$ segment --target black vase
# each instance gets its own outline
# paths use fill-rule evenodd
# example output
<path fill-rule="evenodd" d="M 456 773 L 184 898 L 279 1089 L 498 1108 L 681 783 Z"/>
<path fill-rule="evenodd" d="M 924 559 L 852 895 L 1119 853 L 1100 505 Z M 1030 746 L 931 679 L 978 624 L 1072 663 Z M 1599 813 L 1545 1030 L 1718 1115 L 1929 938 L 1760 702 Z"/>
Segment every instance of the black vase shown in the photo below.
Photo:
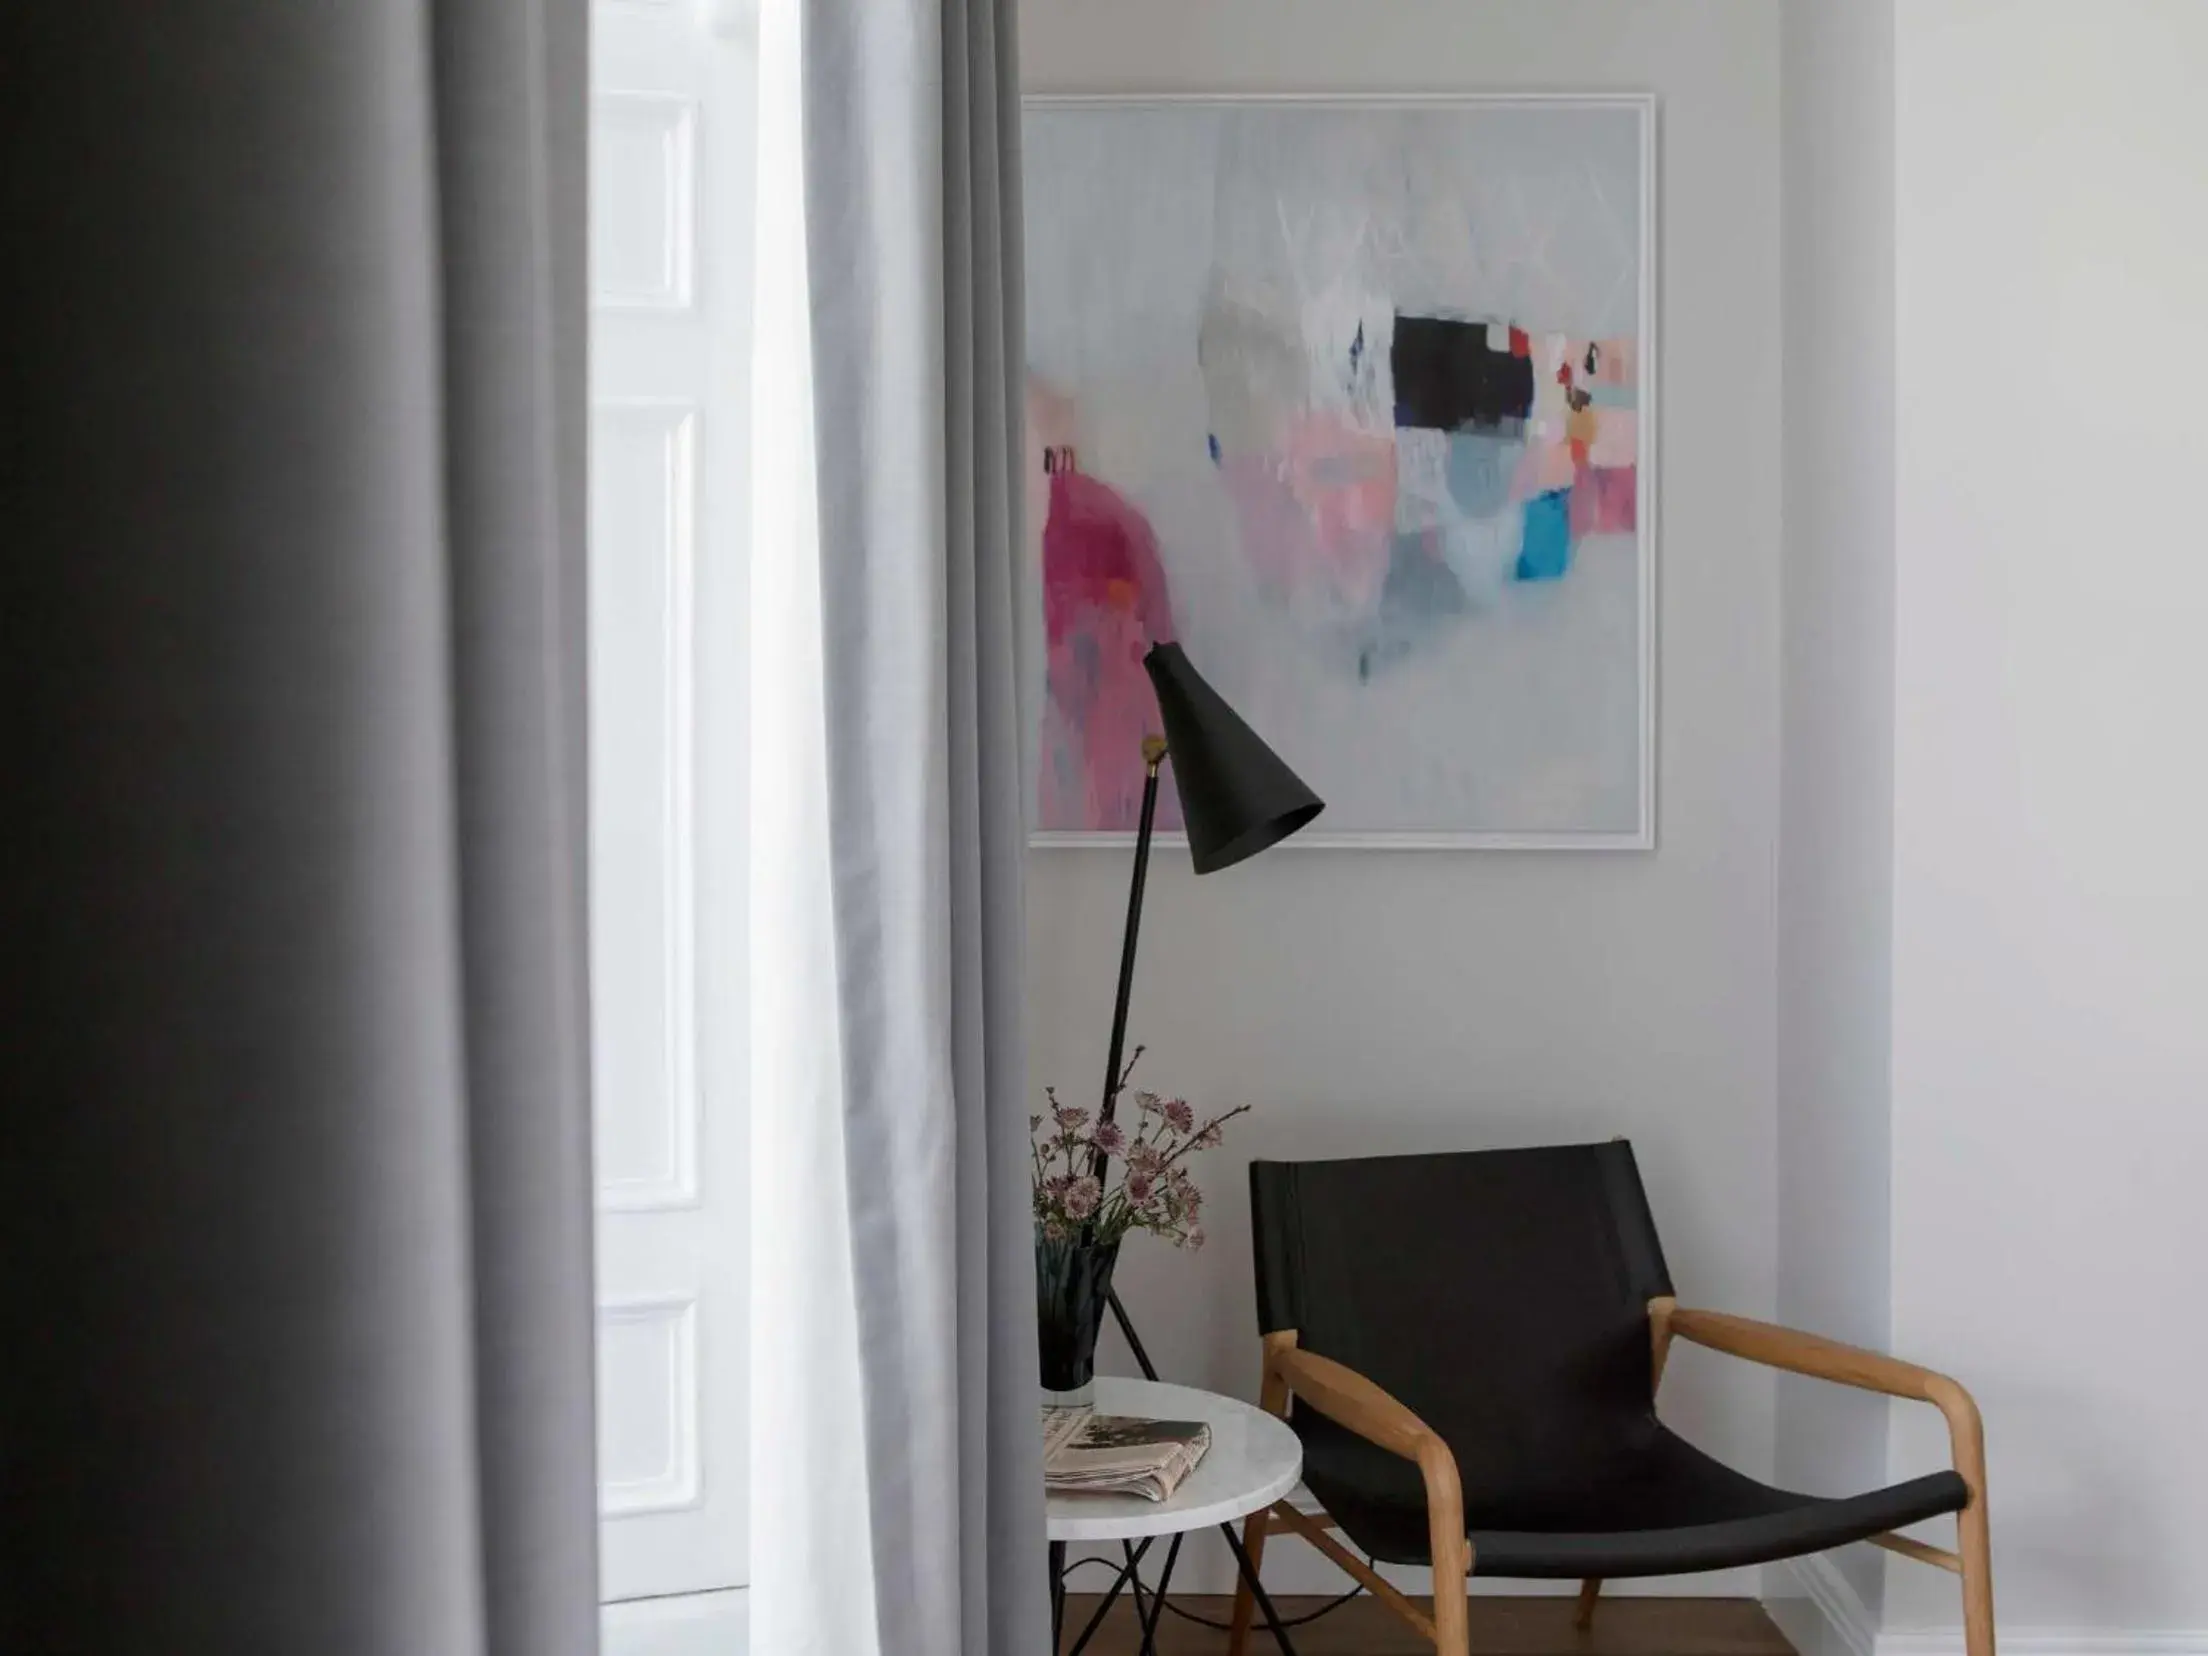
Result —
<path fill-rule="evenodd" d="M 1044 1405 L 1054 1407 L 1085 1406 L 1093 1402 L 1095 1350 L 1119 1247 L 1119 1241 L 1050 1240 L 1038 1232 L 1036 1242 L 1040 1377 Z"/>

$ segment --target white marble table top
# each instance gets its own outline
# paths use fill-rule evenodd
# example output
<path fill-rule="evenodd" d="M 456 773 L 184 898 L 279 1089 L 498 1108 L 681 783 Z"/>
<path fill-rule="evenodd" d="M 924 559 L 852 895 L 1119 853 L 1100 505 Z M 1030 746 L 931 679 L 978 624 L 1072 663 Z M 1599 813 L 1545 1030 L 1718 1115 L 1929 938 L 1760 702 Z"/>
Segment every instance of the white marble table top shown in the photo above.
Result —
<path fill-rule="evenodd" d="M 1174 1534 L 1224 1523 L 1271 1505 L 1294 1489 L 1301 1474 L 1301 1444 L 1285 1423 L 1246 1402 L 1198 1389 L 1142 1380 L 1099 1376 L 1094 1404 L 1099 1414 L 1209 1422 L 1213 1439 L 1202 1461 L 1168 1500 L 1161 1503 L 1121 1494 L 1052 1494 L 1047 1499 L 1048 1536 L 1051 1541 L 1097 1541 Z"/>

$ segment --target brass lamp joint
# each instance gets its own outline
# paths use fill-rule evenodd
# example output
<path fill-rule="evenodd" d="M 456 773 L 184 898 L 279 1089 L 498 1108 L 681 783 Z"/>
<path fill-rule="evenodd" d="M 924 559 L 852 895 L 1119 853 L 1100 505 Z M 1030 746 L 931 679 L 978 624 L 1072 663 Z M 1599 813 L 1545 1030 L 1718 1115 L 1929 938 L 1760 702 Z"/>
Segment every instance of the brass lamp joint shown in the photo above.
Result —
<path fill-rule="evenodd" d="M 1151 774 L 1155 774 L 1167 752 L 1167 741 L 1162 735 L 1148 734 L 1142 740 L 1141 751 L 1148 770 Z"/>

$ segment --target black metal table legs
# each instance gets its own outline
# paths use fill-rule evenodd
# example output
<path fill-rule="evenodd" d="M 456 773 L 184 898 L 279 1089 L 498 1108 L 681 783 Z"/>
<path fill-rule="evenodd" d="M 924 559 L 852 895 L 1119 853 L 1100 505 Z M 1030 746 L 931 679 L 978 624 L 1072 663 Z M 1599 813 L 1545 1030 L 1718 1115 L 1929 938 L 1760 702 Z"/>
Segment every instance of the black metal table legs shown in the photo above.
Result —
<path fill-rule="evenodd" d="M 1135 1592 L 1138 1623 L 1144 1630 L 1143 1652 L 1149 1656 L 1156 1622 L 1162 1615 L 1162 1602 L 1156 1592 L 1150 1598 L 1160 1608 L 1145 1618 L 1138 1567 L 1151 1546 L 1151 1538 L 1144 1538 L 1139 1546 L 1123 1541 L 1124 1564 L 1068 1650 L 1063 1643 L 1065 1595 L 1065 1543 L 1055 1541 L 1050 1545 L 1053 1653 L 1063 1650 L 1066 1656 L 1080 1656 L 1092 1640 L 1105 1617 L 1122 1592 L 1132 1586 Z M 1169 1582 L 1181 1540 L 1177 1535 L 1169 1552 L 1160 1590 Z"/>
<path fill-rule="evenodd" d="M 1054 1656 L 1062 1646 L 1065 1597 L 1066 1543 L 1052 1540 L 1048 1546 L 1051 1623 L 1051 1648 Z"/>
<path fill-rule="evenodd" d="M 1134 1568 L 1140 1556 L 1129 1550 L 1127 1568 L 1136 1603 L 1137 1617 L 1143 1635 L 1138 1656 L 1155 1656 L 1155 1634 L 1164 1614 L 1166 1597 L 1183 1538 L 1179 1533 L 1172 1538 L 1163 1570 L 1156 1588 L 1151 1594 L 1146 1611 L 1142 1583 Z"/>
<path fill-rule="evenodd" d="M 1099 1604 L 1069 1648 L 1064 1646 L 1066 1543 L 1052 1542 L 1050 1552 L 1053 1653 L 1063 1651 L 1063 1656 L 1081 1656 L 1122 1591 L 1131 1591 L 1135 1601 L 1137 1622 L 1141 1631 L 1140 1656 L 1154 1656 L 1157 1630 L 1165 1613 L 1165 1601 L 1184 1537 L 1177 1533 L 1172 1540 L 1156 1587 L 1145 1590 L 1138 1570 L 1153 1541 L 1147 1537 L 1138 1545 L 1122 1542 L 1124 1562 Z M 1282 1656 L 1295 1656 L 1294 1647 L 1233 1524 L 1221 1524 L 1220 1529 L 1232 1551 L 1242 1581 L 1246 1583 Z"/>
<path fill-rule="evenodd" d="M 1232 1524 L 1224 1524 L 1220 1527 L 1232 1551 L 1242 1580 L 1248 1587 L 1280 1651 L 1286 1656 L 1294 1656 L 1294 1648 L 1286 1633 L 1271 1599 L 1262 1584 L 1259 1573 Z"/>

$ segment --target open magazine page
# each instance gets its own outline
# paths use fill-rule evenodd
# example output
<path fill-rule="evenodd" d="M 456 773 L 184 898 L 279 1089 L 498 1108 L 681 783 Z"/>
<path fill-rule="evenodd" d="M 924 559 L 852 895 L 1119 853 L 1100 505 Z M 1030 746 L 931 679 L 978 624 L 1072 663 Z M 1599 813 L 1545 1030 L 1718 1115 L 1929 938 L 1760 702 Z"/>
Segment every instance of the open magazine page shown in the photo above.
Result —
<path fill-rule="evenodd" d="M 1155 1502 L 1167 1499 L 1200 1461 L 1210 1445 L 1210 1428 L 1205 1422 L 1157 1420 L 1096 1414 L 1089 1410 L 1061 1409 L 1044 1411 L 1045 1481 L 1050 1493 L 1072 1492 L 1134 1494 Z"/>

